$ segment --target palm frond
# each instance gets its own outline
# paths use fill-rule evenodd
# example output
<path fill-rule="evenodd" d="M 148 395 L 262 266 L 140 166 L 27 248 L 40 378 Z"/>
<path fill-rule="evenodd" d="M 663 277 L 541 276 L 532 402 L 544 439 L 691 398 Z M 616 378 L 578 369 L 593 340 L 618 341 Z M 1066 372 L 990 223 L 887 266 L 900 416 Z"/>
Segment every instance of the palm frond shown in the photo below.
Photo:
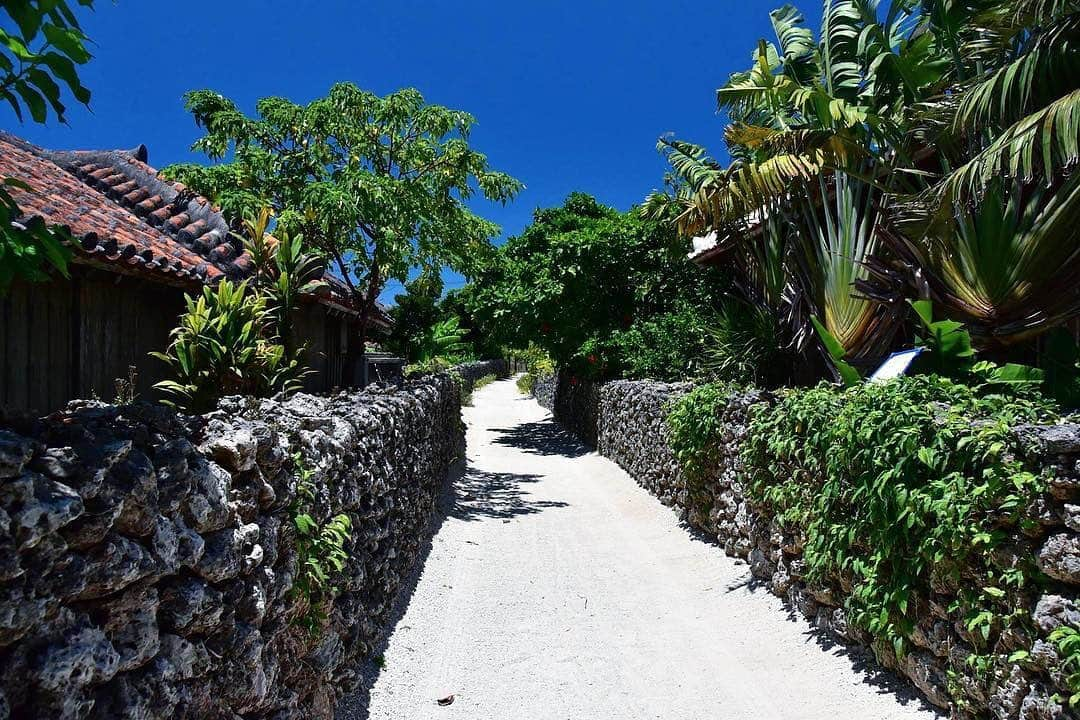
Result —
<path fill-rule="evenodd" d="M 966 90 L 960 103 L 953 123 L 955 133 L 971 135 L 1009 125 L 1018 121 L 1035 108 L 1077 88 L 1080 83 L 1080 14 L 1073 14 L 1056 23 L 1034 39 L 1028 50 L 1015 60 L 999 68 L 987 78 Z"/>
<path fill-rule="evenodd" d="M 1048 182 L 1056 174 L 1075 165 L 1080 159 L 1080 89 L 1071 92 L 1011 125 L 986 147 L 931 190 L 933 201 L 929 204 L 936 207 L 935 215 L 939 217 L 956 203 L 969 202 L 980 195 L 992 181 L 1002 176 L 1029 181 L 1039 178 Z"/>

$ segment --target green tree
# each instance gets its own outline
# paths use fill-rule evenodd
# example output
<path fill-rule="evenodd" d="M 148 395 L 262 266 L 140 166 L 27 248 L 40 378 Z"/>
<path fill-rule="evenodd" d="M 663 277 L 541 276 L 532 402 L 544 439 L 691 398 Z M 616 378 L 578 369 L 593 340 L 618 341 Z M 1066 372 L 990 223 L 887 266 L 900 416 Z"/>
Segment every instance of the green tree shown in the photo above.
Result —
<path fill-rule="evenodd" d="M 405 284 L 405 292 L 396 295 L 394 299 L 395 303 L 389 313 L 393 321 L 393 327 L 384 344 L 388 350 L 405 358 L 411 363 L 417 362 L 419 349 L 428 332 L 442 317 L 438 304 L 443 291 L 443 283 L 438 273 L 424 273 Z"/>
<path fill-rule="evenodd" d="M 884 237 L 896 258 L 891 268 L 906 277 L 908 286 L 924 284 L 923 292 L 948 316 L 965 323 L 981 346 L 1002 350 L 1036 336 L 1080 313 L 1080 299 L 1072 290 L 1080 280 L 1080 255 L 1076 250 L 1076 226 L 1080 218 L 1080 178 L 1074 170 L 1080 161 L 1080 3 L 1073 0 L 1001 0 L 973 4 L 934 3 L 930 15 L 934 31 L 950 37 L 956 49 L 947 68 L 948 91 L 919 106 L 908 131 L 913 145 L 935 148 L 940 173 L 926 191 L 897 202 L 899 232 Z"/>
<path fill-rule="evenodd" d="M 751 300 L 777 313 L 782 330 L 797 348 L 813 340 L 810 319 L 816 316 L 849 358 L 868 359 L 883 354 L 906 311 L 905 298 L 929 298 L 951 319 L 964 321 L 981 347 L 1003 347 L 1027 340 L 1080 313 L 1080 298 L 1068 290 L 1080 280 L 1080 254 L 1076 254 L 1073 229 L 1080 216 L 1080 180 L 1073 170 L 1080 159 L 1080 8 L 1076 0 L 980 0 L 976 2 L 826 0 L 817 37 L 791 5 L 770 14 L 777 41 L 760 40 L 750 69 L 733 75 L 717 94 L 719 109 L 731 119 L 724 136 L 733 160 L 726 168 L 708 157 L 703 147 L 665 138 L 660 143 L 682 184 L 647 201 L 647 208 L 678 207 L 681 230 L 689 235 L 717 231 L 739 286 Z"/>
<path fill-rule="evenodd" d="M 776 312 L 791 344 L 799 351 L 815 338 L 809 318 L 818 315 L 829 332 L 855 357 L 880 355 L 895 331 L 902 306 L 886 307 L 852 290 L 855 283 L 869 278 L 872 260 L 878 255 L 885 196 L 912 177 L 896 170 L 913 166 L 902 130 L 908 106 L 940 88 L 945 64 L 919 3 L 909 0 L 864 3 L 857 0 L 825 0 L 820 33 L 817 39 L 794 7 L 787 5 L 769 14 L 777 42 L 759 41 L 751 69 L 734 74 L 717 92 L 718 108 L 731 119 L 724 133 L 733 161 L 726 169 L 706 156 L 703 147 L 664 138 L 659 143 L 686 188 L 675 198 L 681 207 L 680 226 L 688 234 L 715 230 L 729 249 L 747 299 Z"/>
<path fill-rule="evenodd" d="M 91 56 L 86 47 L 87 40 L 69 3 L 64 0 L 9 0 L 0 5 L 0 97 L 9 104 L 19 121 L 23 122 L 27 113 L 34 122 L 44 123 L 52 116 L 60 122 L 66 122 L 65 88 L 79 103 L 88 104 L 91 93 L 80 83 L 76 67 L 89 61 Z M 47 268 L 51 267 L 66 276 L 70 254 L 63 242 L 68 238 L 61 229 L 48 227 L 37 217 L 25 222 L 12 191 L 31 193 L 35 190 L 24 180 L 3 177 L 0 181 L 0 295 L 5 294 L 15 277 L 35 282 L 47 278 Z M 92 0 L 77 0 L 79 6 L 92 7 Z"/>
<path fill-rule="evenodd" d="M 617 373 L 622 363 L 613 341 L 618 333 L 663 312 L 674 311 L 682 298 L 696 305 L 712 305 L 724 285 L 696 268 L 686 258 L 684 246 L 669 223 L 641 219 L 638 212 L 624 213 L 603 205 L 584 193 L 573 193 L 561 207 L 537 210 L 533 223 L 518 236 L 508 240 L 489 269 L 472 285 L 470 302 L 482 325 L 506 346 L 523 349 L 534 343 L 561 365 L 570 365 L 590 374 Z"/>
<path fill-rule="evenodd" d="M 207 89 L 186 94 L 186 105 L 206 134 L 192 146 L 217 161 L 232 153 L 231 162 L 211 166 L 179 165 L 165 171 L 196 191 L 214 198 L 224 209 L 239 217 L 267 203 L 275 210 L 279 224 L 303 234 L 306 243 L 335 266 L 361 307 L 361 333 L 365 335 L 378 297 L 388 279 L 407 280 L 411 270 L 446 265 L 466 274 L 473 273 L 493 249 L 489 241 L 499 228 L 473 213 L 465 203 L 478 192 L 492 201 L 505 202 L 513 198 L 523 185 L 508 175 L 490 169 L 486 157 L 469 146 L 469 135 L 475 118 L 464 112 L 426 103 L 419 92 L 408 88 L 381 97 L 347 83 L 334 85 L 327 96 L 303 106 L 275 96 L 258 101 L 255 118 L 246 116 L 232 101 Z"/>

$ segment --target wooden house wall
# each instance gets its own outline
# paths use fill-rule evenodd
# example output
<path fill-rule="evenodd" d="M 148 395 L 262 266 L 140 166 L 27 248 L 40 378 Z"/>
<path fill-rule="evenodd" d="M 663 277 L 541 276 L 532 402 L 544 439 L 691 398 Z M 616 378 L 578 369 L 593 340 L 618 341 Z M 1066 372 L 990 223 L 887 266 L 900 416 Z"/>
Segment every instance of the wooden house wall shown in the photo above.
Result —
<path fill-rule="evenodd" d="M 322 307 L 314 304 L 302 304 L 297 311 L 294 326 L 295 340 L 306 347 L 306 363 L 313 372 L 304 379 L 304 390 L 308 392 L 321 392 L 329 388 L 326 377 L 326 312 Z"/>
<path fill-rule="evenodd" d="M 34 284 L 16 283 L 0 302 L 0 410 L 46 414 L 64 406 L 70 399 L 98 397 L 109 402 L 115 398 L 115 379 L 127 377 L 129 365 L 138 371 L 137 392 L 142 399 L 158 399 L 151 386 L 165 377 L 167 367 L 148 353 L 164 350 L 184 304 L 182 290 L 108 272 L 74 266 L 73 278 Z M 321 392 L 353 384 L 346 369 L 352 365 L 341 342 L 341 327 L 347 320 L 314 303 L 304 303 L 298 311 L 295 325 L 298 341 L 308 345 L 307 359 L 314 372 L 305 379 L 306 391 Z"/>
<path fill-rule="evenodd" d="M 130 365 L 139 373 L 136 389 L 141 397 L 152 397 L 152 385 L 163 377 L 164 364 L 148 356 L 149 351 L 164 349 L 184 303 L 180 290 L 106 272 L 74 268 L 73 278 L 33 284 L 16 283 L 0 302 L 0 405 L 10 410 L 48 412 L 63 406 L 69 399 L 97 397 L 111 401 L 116 395 L 115 380 L 127 377 Z"/>
<path fill-rule="evenodd" d="M 358 333 L 354 323 L 342 315 L 329 311 L 321 305 L 305 304 L 298 311 L 298 316 L 295 324 L 297 341 L 307 346 L 307 364 L 315 371 L 305 381 L 305 391 L 320 392 L 356 385 L 356 364 L 354 356 L 356 344 L 349 340 Z"/>

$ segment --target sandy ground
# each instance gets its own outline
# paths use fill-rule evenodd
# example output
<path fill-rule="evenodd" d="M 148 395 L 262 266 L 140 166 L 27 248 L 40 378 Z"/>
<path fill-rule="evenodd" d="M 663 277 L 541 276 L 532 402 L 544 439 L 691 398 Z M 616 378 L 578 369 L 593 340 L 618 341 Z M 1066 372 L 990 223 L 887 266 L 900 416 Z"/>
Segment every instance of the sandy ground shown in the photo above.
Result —
<path fill-rule="evenodd" d="M 424 720 L 431 718 L 578 720 L 664 718 L 684 720 L 753 718 L 860 719 L 936 718 L 935 714 L 893 677 L 867 666 L 865 657 L 831 645 L 763 589 L 752 587 L 746 566 L 680 526 L 673 512 L 659 503 L 613 463 L 585 449 L 555 425 L 548 414 L 507 380 L 480 389 L 464 412 L 468 428 L 468 466 L 443 504 L 423 567 L 401 594 L 398 621 L 369 673 L 369 686 L 340 705 L 339 720 Z M 440 707 L 436 700 L 452 695 L 454 703 Z"/>

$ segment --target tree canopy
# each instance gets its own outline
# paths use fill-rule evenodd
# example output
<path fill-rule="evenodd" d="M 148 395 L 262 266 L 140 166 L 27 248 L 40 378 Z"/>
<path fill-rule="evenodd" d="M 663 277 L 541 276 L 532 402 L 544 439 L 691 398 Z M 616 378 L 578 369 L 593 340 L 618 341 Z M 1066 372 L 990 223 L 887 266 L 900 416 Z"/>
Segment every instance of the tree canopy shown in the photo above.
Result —
<path fill-rule="evenodd" d="M 334 84 L 327 96 L 303 106 L 275 96 L 258 101 L 254 118 L 244 114 L 234 102 L 208 89 L 188 93 L 184 101 L 205 133 L 192 147 L 221 163 L 209 166 L 187 164 L 168 167 L 166 173 L 218 202 L 227 213 L 237 218 L 267 204 L 275 211 L 278 223 L 302 234 L 308 247 L 321 253 L 340 273 L 363 308 L 364 326 L 388 278 L 406 282 L 412 269 L 433 270 L 445 264 L 465 274 L 474 274 L 492 252 L 490 241 L 499 228 L 471 211 L 466 202 L 478 194 L 497 203 L 511 200 L 523 186 L 516 179 L 490 168 L 486 157 L 468 144 L 475 119 L 467 113 L 427 103 L 418 91 L 408 88 L 381 97 L 349 83 Z"/>
<path fill-rule="evenodd" d="M 559 362 L 598 374 L 615 372 L 623 363 L 616 346 L 616 336 L 637 324 L 678 309 L 707 309 L 716 303 L 725 284 L 718 282 L 718 273 L 695 268 L 686 257 L 684 245 L 669 222 L 643 220 L 637 212 L 620 212 L 581 192 L 570 195 L 561 207 L 537 210 L 533 223 L 519 235 L 507 240 L 489 269 L 480 275 L 468 294 L 468 300 L 481 324 L 507 346 L 523 349 L 533 342 Z M 700 347 L 702 337 L 691 339 Z"/>

